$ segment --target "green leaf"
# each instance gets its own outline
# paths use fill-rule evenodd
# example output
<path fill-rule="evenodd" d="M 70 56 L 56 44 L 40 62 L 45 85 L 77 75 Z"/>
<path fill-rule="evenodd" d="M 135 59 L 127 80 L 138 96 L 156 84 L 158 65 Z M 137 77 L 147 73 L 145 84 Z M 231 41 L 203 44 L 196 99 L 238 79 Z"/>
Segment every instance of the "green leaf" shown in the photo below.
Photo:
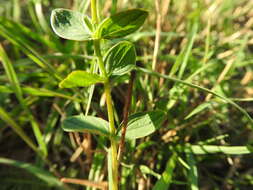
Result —
<path fill-rule="evenodd" d="M 197 114 L 205 109 L 210 108 L 212 106 L 211 102 L 204 102 L 206 103 L 201 104 L 195 108 L 191 113 L 190 111 L 190 115 L 189 113 L 185 118 L 186 119 L 188 119 Z"/>
<path fill-rule="evenodd" d="M 185 154 L 186 153 L 201 154 L 214 154 L 221 153 L 231 155 L 237 155 L 248 154 L 252 153 L 248 148 L 247 146 L 227 146 L 209 145 L 188 145 L 184 147 L 183 146 Z"/>
<path fill-rule="evenodd" d="M 176 161 L 177 157 L 176 153 L 173 153 L 173 154 L 169 160 L 167 162 L 165 171 L 163 172 L 161 178 L 157 181 L 152 189 L 152 190 L 156 190 L 169 189 L 170 186 L 172 182 L 173 172 L 176 166 Z"/>
<path fill-rule="evenodd" d="M 46 171 L 31 164 L 22 162 L 9 159 L 3 158 L 0 157 L 0 164 L 5 164 L 20 168 L 25 170 L 34 175 L 38 178 L 45 182 L 46 182 L 46 184 L 50 186 L 63 187 L 63 184 L 55 177 L 50 173 Z"/>
<path fill-rule="evenodd" d="M 192 153 L 188 153 L 187 155 L 186 153 L 187 160 L 190 167 L 190 170 L 189 168 L 187 176 L 188 182 L 188 183 L 190 186 L 191 190 L 199 190 L 198 185 L 198 173 L 196 164 L 197 164 L 193 154 Z"/>
<path fill-rule="evenodd" d="M 76 115 L 78 116 L 72 116 L 67 118 L 63 121 L 62 126 L 63 130 L 69 132 L 84 132 L 86 131 L 91 133 L 98 134 L 106 136 L 108 136 L 110 135 L 109 128 L 109 123 L 106 121 L 100 118 L 92 116 Z"/>
<path fill-rule="evenodd" d="M 74 71 L 70 73 L 64 80 L 60 82 L 59 87 L 62 88 L 66 88 L 81 87 L 85 87 L 98 83 L 102 83 L 106 80 L 105 79 L 97 74 L 87 73 L 89 72 L 83 71 Z"/>
<path fill-rule="evenodd" d="M 109 75 L 122 75 L 129 72 L 133 69 L 135 68 L 136 56 L 136 54 L 134 46 L 131 42 L 125 41 L 123 41 L 118 43 L 110 49 L 109 49 L 107 53 L 104 61 L 106 65 L 106 68 Z"/>
<path fill-rule="evenodd" d="M 143 24 L 148 15 L 148 12 L 144 10 L 140 9 L 131 9 L 133 10 L 129 10 L 121 12 L 111 16 L 103 21 L 99 26 L 97 32 L 97 37 L 100 38 L 104 38 L 108 39 L 117 38 L 123 37 L 134 32 L 140 28 Z"/>
<path fill-rule="evenodd" d="M 164 121 L 165 116 L 164 112 L 160 111 L 153 111 L 149 112 L 146 112 L 134 114 L 130 116 L 129 115 L 128 125 L 126 133 L 126 139 L 131 140 L 144 137 L 149 135 L 154 132 L 155 132 L 156 129 L 160 128 L 161 123 Z"/>
<path fill-rule="evenodd" d="M 80 41 L 90 40 L 92 39 L 91 35 L 89 17 L 81 13 L 74 11 L 66 9 L 58 8 L 60 9 L 55 9 L 52 11 L 51 18 L 51 25 L 55 33 L 59 36 L 66 39 Z"/>
<path fill-rule="evenodd" d="M 23 95 L 18 78 L 13 66 L 12 62 L 11 61 L 7 55 L 5 50 L 4 49 L 0 43 L 0 60 L 2 63 L 8 79 L 15 94 L 19 101 L 22 101 L 23 99 Z"/>

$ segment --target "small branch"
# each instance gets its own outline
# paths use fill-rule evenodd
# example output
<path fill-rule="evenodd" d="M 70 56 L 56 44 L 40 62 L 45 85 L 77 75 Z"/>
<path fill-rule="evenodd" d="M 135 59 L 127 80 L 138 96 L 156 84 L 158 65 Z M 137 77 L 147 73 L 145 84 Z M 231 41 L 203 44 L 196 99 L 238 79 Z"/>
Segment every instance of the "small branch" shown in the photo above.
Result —
<path fill-rule="evenodd" d="M 124 107 L 123 116 L 122 133 L 120 142 L 119 146 L 118 155 L 118 162 L 120 163 L 121 158 L 124 150 L 125 138 L 127 126 L 128 121 L 128 117 L 131 103 L 132 92 L 134 79 L 135 77 L 135 72 L 131 72 L 131 75 L 130 80 L 128 86 L 127 95 L 125 99 L 125 103 L 126 102 Z"/>
<path fill-rule="evenodd" d="M 87 186 L 100 189 L 103 190 L 107 190 L 108 188 L 108 183 L 106 182 L 95 182 L 87 180 L 84 180 L 72 178 L 61 178 L 61 182 L 66 183 L 79 184 L 77 185 Z"/>

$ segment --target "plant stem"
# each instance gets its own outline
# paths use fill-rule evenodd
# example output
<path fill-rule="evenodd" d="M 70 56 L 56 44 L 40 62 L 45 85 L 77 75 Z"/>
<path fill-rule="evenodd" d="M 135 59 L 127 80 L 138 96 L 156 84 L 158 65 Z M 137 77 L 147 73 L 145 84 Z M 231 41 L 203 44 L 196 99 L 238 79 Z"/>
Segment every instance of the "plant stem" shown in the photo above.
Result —
<path fill-rule="evenodd" d="M 98 24 L 98 20 L 97 9 L 97 0 L 91 0 L 91 8 L 92 20 L 93 24 L 96 24 L 94 25 Z"/>
<path fill-rule="evenodd" d="M 108 116 L 109 122 L 110 132 L 113 134 L 115 134 L 116 131 L 114 125 L 114 119 L 113 108 L 112 104 L 111 91 L 111 87 L 108 81 L 107 83 L 106 81 L 105 86 L 105 90 L 106 98 L 107 106 Z"/>
<path fill-rule="evenodd" d="M 112 171 L 112 178 L 113 184 L 111 188 L 110 189 L 114 190 L 118 190 L 118 169 L 117 150 L 117 143 L 114 137 L 116 134 L 116 130 L 114 124 L 114 117 L 112 101 L 111 94 L 111 87 L 109 82 L 108 82 L 106 83 L 105 84 L 105 90 L 107 107 L 109 123 L 110 130 L 111 136 L 110 138 L 111 148 L 110 154 L 111 152 L 111 164 L 112 168 L 108 168 L 108 170 L 111 169 Z"/>
<path fill-rule="evenodd" d="M 113 190 L 118 190 L 118 169 L 117 150 L 117 143 L 115 139 L 116 131 L 114 123 L 114 114 L 112 101 L 111 92 L 111 86 L 108 79 L 106 83 L 105 81 L 104 88 L 106 96 L 106 100 L 108 116 L 109 124 L 109 129 L 111 134 L 110 141 L 111 147 L 110 145 L 111 152 L 110 150 L 111 158 L 111 164 L 112 168 L 108 168 L 108 172 L 110 169 L 112 172 L 112 187 L 109 188 Z M 98 59 L 99 68 L 101 72 L 102 75 L 106 78 L 108 78 L 106 72 L 104 65 L 100 48 L 100 42 L 99 40 L 95 40 L 94 43 L 94 47 L 95 53 Z"/>
<path fill-rule="evenodd" d="M 114 115 L 112 99 L 111 94 L 111 85 L 108 78 L 104 64 L 103 59 L 103 57 L 101 53 L 100 43 L 100 39 L 95 39 L 94 42 L 94 51 L 97 58 L 98 63 L 100 72 L 102 76 L 106 78 L 107 80 L 104 85 L 104 88 L 106 96 L 106 100 L 108 116 L 109 124 L 109 128 L 111 136 L 110 137 L 110 148 L 111 150 L 109 151 L 111 159 L 111 166 L 110 168 L 108 164 L 108 172 L 109 174 L 111 170 L 112 176 L 112 183 L 108 183 L 110 184 L 109 190 L 118 190 L 118 170 L 117 149 L 117 142 L 115 138 L 116 134 L 116 131 L 114 123 Z M 97 9 L 98 5 L 96 0 L 91 0 L 92 21 L 95 26 L 96 27 L 99 22 Z"/>

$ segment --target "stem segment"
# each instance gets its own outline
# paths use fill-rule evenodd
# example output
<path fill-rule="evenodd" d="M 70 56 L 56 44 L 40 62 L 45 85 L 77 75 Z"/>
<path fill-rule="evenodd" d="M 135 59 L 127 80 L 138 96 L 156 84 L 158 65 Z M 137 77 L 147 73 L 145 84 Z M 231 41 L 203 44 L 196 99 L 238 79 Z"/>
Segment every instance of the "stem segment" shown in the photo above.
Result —
<path fill-rule="evenodd" d="M 91 0 L 91 8 L 92 20 L 93 24 L 97 25 L 98 23 L 97 7 L 97 0 Z"/>
<path fill-rule="evenodd" d="M 111 135 L 110 139 L 111 147 L 110 146 L 111 152 L 110 150 L 111 158 L 111 164 L 112 168 L 109 168 L 107 169 L 112 171 L 112 187 L 109 188 L 113 190 L 118 190 L 118 169 L 117 150 L 117 143 L 115 138 L 116 132 L 115 126 L 114 123 L 114 117 L 112 100 L 111 93 L 111 86 L 108 80 L 107 81 L 104 85 L 104 88 L 106 96 L 106 100 L 107 108 L 109 123 L 109 128 Z M 98 62 L 101 74 L 106 78 L 109 78 L 107 76 L 103 61 L 101 52 L 100 47 L 100 41 L 95 39 L 94 44 L 95 53 L 98 59 Z"/>
<path fill-rule="evenodd" d="M 111 87 L 109 82 L 108 82 L 106 83 L 105 84 L 105 88 L 107 107 L 108 115 L 110 131 L 111 135 L 110 139 L 111 147 L 110 146 L 111 152 L 110 150 L 111 156 L 111 167 L 113 168 L 108 168 L 108 170 L 112 170 L 112 178 L 113 184 L 111 188 L 110 189 L 114 190 L 118 190 L 118 169 L 117 150 L 117 143 L 115 139 L 116 131 L 114 124 L 114 117 L 112 101 L 111 94 Z"/>
<path fill-rule="evenodd" d="M 108 172 L 112 174 L 112 183 L 108 183 L 110 184 L 110 190 L 118 190 L 118 170 L 117 149 L 117 142 L 115 138 L 116 134 L 116 131 L 114 123 L 114 114 L 112 101 L 111 92 L 111 85 L 109 81 L 103 61 L 103 57 L 101 53 L 100 44 L 100 39 L 96 39 L 95 41 L 94 39 L 94 51 L 97 58 L 97 60 L 99 67 L 100 72 L 103 77 L 107 78 L 107 80 L 104 85 L 104 88 L 106 96 L 106 100 L 108 116 L 109 124 L 109 129 L 111 134 L 110 139 L 110 148 L 109 155 L 111 159 L 111 164 L 110 162 L 111 167 L 108 167 Z M 93 23 L 96 27 L 99 22 L 98 17 L 99 19 L 97 9 L 98 4 L 97 0 L 91 0 L 91 5 L 92 19 Z"/>

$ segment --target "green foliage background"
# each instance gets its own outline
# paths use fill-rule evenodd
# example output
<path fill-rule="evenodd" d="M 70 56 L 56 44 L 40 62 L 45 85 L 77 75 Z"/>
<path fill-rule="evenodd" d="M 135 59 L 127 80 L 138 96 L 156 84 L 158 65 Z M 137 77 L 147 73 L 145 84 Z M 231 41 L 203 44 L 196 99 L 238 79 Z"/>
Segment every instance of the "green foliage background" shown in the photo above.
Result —
<path fill-rule="evenodd" d="M 246 0 L 165 0 L 161 1 L 117 0 L 100 0 L 100 12 L 102 18 L 119 11 L 131 8 L 146 8 L 149 12 L 148 20 L 141 30 L 127 37 L 127 40 L 135 42 L 137 53 L 137 65 L 147 70 L 137 70 L 131 108 L 131 113 L 160 109 L 166 113 L 166 119 L 161 128 L 150 136 L 127 144 L 126 151 L 123 159 L 121 189 L 180 189 L 207 190 L 211 189 L 238 190 L 251 189 L 253 185 L 252 142 L 252 121 L 248 118 L 253 116 L 253 55 L 253 2 Z M 1 189 L 60 189 L 64 188 L 54 176 L 56 170 L 61 176 L 100 181 L 106 181 L 106 158 L 105 149 L 107 142 L 100 136 L 81 135 L 81 139 L 87 139 L 86 153 L 81 155 L 74 163 L 69 160 L 78 147 L 73 138 L 61 130 L 61 121 L 67 117 L 84 111 L 89 104 L 89 100 L 92 88 L 75 89 L 78 91 L 57 88 L 59 81 L 67 76 L 73 70 L 95 69 L 91 42 L 78 42 L 60 39 L 51 31 L 49 18 L 52 10 L 61 7 L 79 11 L 90 15 L 89 1 L 77 0 L 52 1 L 48 0 L 0 0 L 0 76 L 0 164 Z M 113 93 L 116 121 L 117 125 L 121 123 L 127 83 L 130 76 L 126 75 L 116 80 L 122 81 L 113 88 Z M 89 113 L 107 119 L 104 95 L 100 85 L 96 85 Z M 103 50 L 109 49 L 117 41 L 105 42 Z M 217 95 L 226 98 L 222 99 L 214 95 L 209 95 L 203 87 L 209 89 Z M 72 189 L 84 189 L 84 187 L 75 185 Z M 176 82 L 169 77 L 177 78 L 182 80 Z M 40 143 L 41 152 L 37 148 L 37 142 Z M 154 71 L 164 74 L 159 77 Z M 234 103 L 241 107 L 239 111 Z M 159 21 L 161 29 L 159 33 Z"/>

